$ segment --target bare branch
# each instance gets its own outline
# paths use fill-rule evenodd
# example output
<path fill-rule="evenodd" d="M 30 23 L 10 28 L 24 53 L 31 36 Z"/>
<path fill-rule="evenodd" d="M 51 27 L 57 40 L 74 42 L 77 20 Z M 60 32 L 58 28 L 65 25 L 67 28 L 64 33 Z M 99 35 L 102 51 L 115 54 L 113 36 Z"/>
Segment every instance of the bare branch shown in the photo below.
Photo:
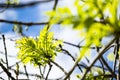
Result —
<path fill-rule="evenodd" d="M 27 22 L 15 21 L 8 20 L 0 19 L 0 23 L 1 22 L 12 24 L 16 24 L 29 26 L 36 25 L 44 25 L 49 23 L 47 22 Z"/>
<path fill-rule="evenodd" d="M 29 80 L 29 76 L 27 70 L 26 65 L 24 65 L 24 68 L 27 79 Z"/>
<path fill-rule="evenodd" d="M 53 5 L 53 10 L 57 10 L 56 9 L 58 3 L 58 0 L 55 0 L 54 7 Z"/>
<path fill-rule="evenodd" d="M 53 65 L 49 64 L 49 69 L 46 77 L 45 80 L 48 80 L 48 77 L 50 72 L 52 68 L 52 66 Z"/>
<path fill-rule="evenodd" d="M 55 62 L 51 60 L 52 63 L 56 66 L 62 71 L 66 74 L 64 75 L 67 75 L 67 72 L 63 69 L 65 68 L 63 68 L 58 64 Z"/>
<path fill-rule="evenodd" d="M 6 46 L 5 37 L 6 36 L 2 35 L 4 47 L 5 52 L 5 56 L 7 68 L 8 72 L 9 70 L 8 61 L 7 50 Z M 9 76 L 8 79 L 9 80 L 10 80 Z"/>
<path fill-rule="evenodd" d="M 62 49 L 60 50 L 65 51 L 66 54 L 70 56 L 73 60 L 74 62 L 75 60 L 75 58 L 69 53 L 70 52 L 64 49 Z M 77 65 L 78 67 L 81 72 L 83 72 L 80 66 L 79 65 L 78 63 Z"/>
<path fill-rule="evenodd" d="M 8 8 L 17 8 L 18 9 L 19 8 L 30 7 L 43 3 L 45 3 L 50 2 L 55 0 L 43 0 L 41 1 L 34 1 L 26 3 L 14 4 L 9 4 L 9 6 Z M 1 3 L 0 6 L 0 8 L 6 8 L 4 7 L 8 6 L 8 4 Z"/>
<path fill-rule="evenodd" d="M 4 65 L 0 62 L 0 65 L 1 67 L 7 75 L 9 77 L 13 80 L 15 80 L 14 76 L 13 78 L 10 72 L 6 69 Z"/>
<path fill-rule="evenodd" d="M 113 44 L 116 39 L 116 36 L 114 39 L 110 41 L 102 51 L 95 57 L 93 61 L 87 69 L 83 75 L 81 79 L 82 80 L 84 80 L 85 77 L 88 72 L 97 60 L 106 52 L 107 48 L 109 48 L 109 46 Z"/>

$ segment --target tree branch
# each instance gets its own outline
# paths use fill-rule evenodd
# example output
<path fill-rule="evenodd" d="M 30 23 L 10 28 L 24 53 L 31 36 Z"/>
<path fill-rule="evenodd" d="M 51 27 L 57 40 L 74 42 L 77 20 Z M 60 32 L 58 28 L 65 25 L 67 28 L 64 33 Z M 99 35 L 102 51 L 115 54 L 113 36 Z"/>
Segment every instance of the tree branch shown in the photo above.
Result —
<path fill-rule="evenodd" d="M 46 77 L 45 80 L 48 80 L 48 77 L 50 72 L 52 68 L 52 66 L 53 65 L 49 64 L 49 69 Z"/>
<path fill-rule="evenodd" d="M 104 74 L 102 75 L 98 75 L 94 76 L 94 79 L 97 80 L 95 79 L 101 77 L 108 78 L 114 78 L 112 77 L 116 78 L 116 76 L 111 74 Z M 103 80 L 104 80 L 104 79 L 103 78 Z"/>
<path fill-rule="evenodd" d="M 8 61 L 7 50 L 5 39 L 5 37 L 6 36 L 2 35 L 4 47 L 5 52 L 5 56 L 7 69 L 9 71 Z M 9 76 L 8 79 L 9 80 L 10 80 Z"/>
<path fill-rule="evenodd" d="M 62 48 L 61 50 L 65 52 L 67 55 L 71 57 L 74 62 L 75 60 L 75 58 L 66 50 Z M 81 72 L 83 72 L 80 66 L 79 65 L 78 63 L 77 65 L 78 67 Z"/>
<path fill-rule="evenodd" d="M 9 8 L 10 2 L 9 4 L 10 0 L 7 0 L 8 3 L 6 5 L 0 12 L 1 13 L 5 11 L 5 10 Z"/>
<path fill-rule="evenodd" d="M 9 4 L 9 7 L 7 8 L 17 8 L 18 9 L 19 8 L 30 7 L 43 3 L 45 3 L 50 2 L 55 0 L 43 0 L 41 1 L 34 1 L 26 3 L 14 4 Z M 6 8 L 4 7 L 8 6 L 8 4 L 2 3 L 0 4 L 0 8 Z"/>
<path fill-rule="evenodd" d="M 26 65 L 24 65 L 24 68 L 27 79 L 29 80 L 29 76 L 27 70 Z"/>
<path fill-rule="evenodd" d="M 91 68 L 96 61 L 104 54 L 105 51 L 106 53 L 106 49 L 109 48 L 110 45 L 114 42 L 116 38 L 115 38 L 107 45 L 106 46 L 95 58 L 88 68 L 87 69 L 83 75 L 81 80 L 85 80 L 84 79 L 87 73 Z M 68 80 L 67 79 L 72 73 L 79 62 L 79 58 L 78 58 L 75 63 L 74 65 L 67 75 L 64 79 L 64 80 Z"/>
<path fill-rule="evenodd" d="M 13 80 L 15 80 L 14 76 L 13 78 L 10 72 L 6 69 L 4 65 L 0 62 L 0 65 L 1 67 L 7 75 L 9 77 Z"/>
<path fill-rule="evenodd" d="M 64 69 L 64 67 L 63 69 L 60 65 L 55 62 L 51 60 L 50 60 L 53 64 L 57 66 L 60 70 L 64 72 L 65 75 L 67 75 L 67 73 Z"/>
<path fill-rule="evenodd" d="M 114 43 L 113 42 L 116 40 L 116 36 L 114 39 L 109 42 L 106 46 L 94 59 L 90 65 L 84 73 L 81 79 L 81 80 L 85 80 L 84 79 L 86 75 L 94 64 L 106 51 L 108 47 L 109 48 L 110 45 Z"/>
<path fill-rule="evenodd" d="M 0 19 L 0 23 L 1 22 L 12 24 L 16 24 L 29 26 L 36 25 L 44 25 L 49 23 L 47 22 L 26 22 L 16 21 L 8 20 Z"/>

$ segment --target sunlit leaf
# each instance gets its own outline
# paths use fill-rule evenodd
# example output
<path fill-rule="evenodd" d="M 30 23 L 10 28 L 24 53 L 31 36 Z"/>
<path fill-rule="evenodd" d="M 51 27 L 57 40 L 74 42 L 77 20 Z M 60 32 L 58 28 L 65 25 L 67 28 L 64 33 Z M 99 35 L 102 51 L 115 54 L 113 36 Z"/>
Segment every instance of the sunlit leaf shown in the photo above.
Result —
<path fill-rule="evenodd" d="M 61 22 L 62 26 L 71 25 L 73 26 L 73 29 L 75 29 L 79 30 L 82 35 L 86 38 L 85 41 L 85 46 L 84 48 L 80 50 L 80 53 L 79 60 L 81 60 L 81 58 L 85 56 L 85 54 L 90 46 L 93 45 L 97 46 L 101 46 L 101 42 L 102 38 L 107 37 L 105 36 L 117 35 L 115 34 L 119 35 L 120 31 L 119 27 L 120 23 L 118 19 L 117 12 L 118 8 L 119 0 L 83 0 L 75 0 L 74 6 L 76 9 L 76 15 L 74 15 L 70 12 L 73 12 L 69 9 L 71 8 L 57 8 L 56 11 L 50 12 L 53 14 L 50 17 L 52 16 L 52 20 L 53 19 L 51 24 L 55 24 L 59 22 Z"/>
<path fill-rule="evenodd" d="M 17 46 L 15 47 L 19 48 L 18 56 L 19 60 L 20 58 L 24 64 L 27 64 L 29 62 L 35 65 L 35 66 L 38 65 L 44 65 L 48 63 L 49 63 L 50 58 L 52 60 L 54 60 L 56 55 L 58 54 L 56 53 L 61 51 L 61 50 L 59 46 L 61 43 L 62 45 L 62 41 L 58 40 L 54 40 L 53 37 L 53 33 L 48 31 L 50 30 L 47 29 L 47 26 L 43 28 L 44 29 L 40 31 L 40 33 L 39 37 L 36 38 L 38 39 L 23 37 L 23 38 L 16 41 Z"/>

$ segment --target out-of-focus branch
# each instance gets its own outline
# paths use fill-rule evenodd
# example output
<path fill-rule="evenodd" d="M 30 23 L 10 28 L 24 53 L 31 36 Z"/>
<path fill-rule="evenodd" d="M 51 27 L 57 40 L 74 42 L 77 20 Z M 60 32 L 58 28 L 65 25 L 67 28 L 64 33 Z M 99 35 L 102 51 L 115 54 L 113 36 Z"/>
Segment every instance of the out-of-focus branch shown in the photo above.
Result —
<path fill-rule="evenodd" d="M 108 78 L 116 78 L 116 76 L 111 74 L 104 74 L 102 75 L 98 75 L 94 76 L 94 79 L 97 80 L 95 79 L 101 77 Z M 103 78 L 103 80 L 104 80 L 104 79 Z"/>
<path fill-rule="evenodd" d="M 56 9 L 58 3 L 58 0 L 55 0 L 53 8 L 53 10 L 57 10 Z"/>
<path fill-rule="evenodd" d="M 6 8 L 4 7 L 10 8 L 17 8 L 18 9 L 19 8 L 30 7 L 43 3 L 45 3 L 50 2 L 55 0 L 44 0 L 40 1 L 34 1 L 26 3 L 14 4 L 9 4 L 9 7 L 8 5 L 8 4 L 2 3 L 0 4 L 0 8 Z M 8 6 L 8 7 L 7 7 L 7 6 Z"/>
<path fill-rule="evenodd" d="M 64 49 L 60 49 L 63 51 L 69 56 L 71 57 L 74 62 L 75 60 L 75 58 L 69 53 L 70 52 Z M 77 65 L 78 67 L 81 72 L 83 72 L 80 66 L 79 65 L 78 63 Z"/>
<path fill-rule="evenodd" d="M 76 45 L 76 44 L 65 41 L 62 42 L 65 44 L 69 45 L 79 48 L 83 48 L 87 46 L 78 45 L 80 44 Z M 91 49 L 96 49 L 96 47 L 88 47 Z M 55 39 L 53 40 L 57 40 L 59 39 Z M 103 47 L 98 47 L 101 48 Z"/>
<path fill-rule="evenodd" d="M 0 77 L 0 80 L 6 80 L 4 78 Z"/>
<path fill-rule="evenodd" d="M 63 41 L 63 43 L 73 46 L 79 48 L 83 48 L 87 46 L 82 46 L 74 44 L 69 42 Z M 90 47 L 90 49 L 96 49 L 96 47 Z M 101 48 L 100 46 L 99 48 Z"/>
<path fill-rule="evenodd" d="M 55 11 L 58 3 L 58 0 L 54 0 L 53 11 Z M 47 31 L 50 27 L 50 21 L 51 21 L 53 17 L 50 17 L 49 20 L 47 27 Z"/>
<path fill-rule="evenodd" d="M 47 22 L 27 22 L 15 21 L 8 20 L 0 19 L 0 23 L 1 22 L 12 24 L 16 24 L 29 26 L 36 25 L 44 25 L 49 23 Z"/>
<path fill-rule="evenodd" d="M 116 74 L 114 72 L 104 59 L 101 55 L 101 59 L 104 64 L 108 69 L 111 74 L 114 75 Z"/>
<path fill-rule="evenodd" d="M 49 21 L 53 18 L 49 18 L 51 19 L 47 22 L 26 22 L 18 21 L 10 20 L 0 19 L 1 24 L 2 23 L 15 24 L 24 25 L 28 26 L 39 25 L 44 25 L 49 24 Z M 64 43 L 72 45 L 77 47 L 81 47 L 82 46 L 76 45 L 74 45 L 67 42 L 64 42 Z M 90 47 L 93 49 L 95 49 L 95 47 Z M 56 23 L 58 24 L 62 23 L 60 22 Z M 56 10 L 56 7 L 55 8 Z M 100 48 L 101 48 L 101 47 L 100 46 Z"/>
<path fill-rule="evenodd" d="M 111 46 L 112 44 L 115 40 L 117 38 L 115 38 L 109 42 L 107 46 L 106 44 L 106 47 L 98 54 L 90 65 L 84 73 L 81 80 L 85 80 L 84 79 L 86 75 L 94 64 L 106 51 L 108 47 L 109 49 L 110 44 Z M 71 74 L 72 73 L 79 62 L 79 58 L 78 58 L 75 63 L 74 65 L 67 75 L 64 79 L 64 80 L 68 80 L 67 79 Z"/>
<path fill-rule="evenodd" d="M 65 68 L 63 68 L 57 63 L 51 60 L 50 59 L 51 63 L 52 63 L 56 66 L 63 72 L 64 72 L 65 75 L 67 75 L 67 72 L 63 69 Z"/>
<path fill-rule="evenodd" d="M 7 0 L 8 3 L 6 5 L 0 12 L 1 13 L 5 11 L 5 10 L 9 8 L 10 2 L 9 4 L 10 0 Z"/>
<path fill-rule="evenodd" d="M 113 44 L 116 39 L 116 37 L 108 43 L 104 49 L 100 52 L 99 53 L 95 58 L 93 61 L 84 73 L 81 79 L 81 80 L 85 80 L 84 79 L 86 75 L 94 64 L 106 51 L 109 47 L 109 46 Z"/>

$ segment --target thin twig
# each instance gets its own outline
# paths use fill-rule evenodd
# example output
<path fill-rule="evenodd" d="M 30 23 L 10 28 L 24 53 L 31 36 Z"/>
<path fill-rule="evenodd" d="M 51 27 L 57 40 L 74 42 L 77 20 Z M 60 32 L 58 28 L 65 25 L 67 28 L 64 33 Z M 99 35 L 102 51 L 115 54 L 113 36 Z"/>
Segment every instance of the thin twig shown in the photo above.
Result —
<path fill-rule="evenodd" d="M 44 77 L 44 76 L 41 69 L 41 65 L 39 65 L 40 74 L 43 79 Z"/>
<path fill-rule="evenodd" d="M 16 63 L 14 64 L 10 66 L 9 65 L 9 69 L 10 69 L 15 66 L 16 66 Z M 17 62 L 18 64 L 22 62 L 20 61 Z M 1 71 L 0 74 L 1 74 L 5 71 Z"/>
<path fill-rule="evenodd" d="M 83 48 L 87 46 L 82 46 L 74 44 L 69 42 L 63 41 L 63 43 L 73 46 L 79 48 Z M 96 49 L 96 47 L 90 47 L 90 49 Z M 98 47 L 101 48 L 103 47 Z"/>
<path fill-rule="evenodd" d="M 29 76 L 27 70 L 26 65 L 24 65 L 24 68 L 27 79 L 29 80 Z"/>
<path fill-rule="evenodd" d="M 52 66 L 53 65 L 49 64 L 49 69 L 46 77 L 45 80 L 48 80 L 48 77 L 50 72 L 52 68 Z"/>
<path fill-rule="evenodd" d="M 7 51 L 5 39 L 5 37 L 6 36 L 2 35 L 3 39 L 3 41 L 5 53 L 6 62 L 7 68 L 8 69 L 9 65 L 8 67 L 8 62 Z"/>
<path fill-rule="evenodd" d="M 58 0 L 55 0 L 54 3 L 53 7 L 53 11 L 55 11 L 58 3 Z M 50 16 L 49 21 L 47 25 L 47 30 L 51 29 L 50 28 L 50 21 L 51 21 L 53 17 L 51 17 Z"/>
<path fill-rule="evenodd" d="M 16 71 L 15 69 L 16 76 L 16 80 L 18 80 L 19 72 L 19 65 L 20 64 L 16 63 Z"/>
<path fill-rule="evenodd" d="M 9 72 L 8 60 L 7 53 L 7 49 L 5 39 L 5 37 L 6 36 L 2 35 L 4 47 L 5 52 L 5 56 L 7 69 Z M 9 76 L 8 79 L 9 80 L 10 80 Z"/>
<path fill-rule="evenodd" d="M 75 60 L 75 58 L 66 50 L 62 48 L 61 50 L 66 52 L 65 53 L 73 59 L 74 62 Z M 83 72 L 80 66 L 79 65 L 78 63 L 77 65 L 78 67 L 81 72 Z"/>
<path fill-rule="evenodd" d="M 93 61 L 84 73 L 81 79 L 82 80 L 84 80 L 85 77 L 88 72 L 97 60 L 106 52 L 107 48 L 109 48 L 110 45 L 113 44 L 116 39 L 116 36 L 114 39 L 110 41 L 102 51 L 95 57 Z"/>
<path fill-rule="evenodd" d="M 119 48 L 119 39 L 120 38 L 116 39 L 114 47 L 114 52 L 113 52 L 115 56 L 114 64 L 113 65 L 113 69 L 114 73 L 115 73 L 117 62 L 118 57 L 119 58 L 118 52 Z M 113 79 L 114 78 L 110 79 L 113 80 Z M 119 61 L 118 60 L 118 62 L 119 62 Z"/>
<path fill-rule="evenodd" d="M 112 75 L 115 75 L 114 71 L 113 71 L 107 63 L 101 55 L 101 59 L 104 64 Z"/>
<path fill-rule="evenodd" d="M 82 80 L 84 80 L 85 77 L 87 73 L 98 59 L 104 54 L 105 51 L 106 53 L 106 49 L 109 48 L 110 45 L 114 42 L 116 38 L 115 38 L 107 45 L 106 46 L 99 54 L 98 54 L 90 65 L 85 72 L 82 77 Z M 78 56 L 78 58 L 72 68 L 64 79 L 64 80 L 68 80 L 67 79 L 71 74 L 74 70 L 76 66 L 79 62 L 81 60 Z"/>
<path fill-rule="evenodd" d="M 64 72 L 65 75 L 67 75 L 67 72 L 63 69 L 65 68 L 63 68 L 57 63 L 51 60 L 50 60 L 53 64 L 59 68 L 62 72 Z"/>
<path fill-rule="evenodd" d="M 120 56 L 118 52 L 119 52 L 119 37 L 116 41 L 116 51 L 115 49 L 116 53 L 115 51 L 116 57 L 115 57 L 117 61 L 118 58 L 118 71 L 117 80 L 120 80 Z"/>
<path fill-rule="evenodd" d="M 46 70 L 46 64 L 43 69 L 43 74 L 45 74 Z M 44 75 L 43 76 L 44 78 Z"/>
<path fill-rule="evenodd" d="M 118 69 L 117 80 L 120 80 L 120 57 L 119 55 L 118 67 Z"/>
<path fill-rule="evenodd" d="M 49 23 L 47 22 L 26 22 L 16 21 L 8 20 L 0 19 L 0 23 L 1 22 L 12 24 L 16 24 L 29 26 L 36 25 L 44 25 Z"/>
<path fill-rule="evenodd" d="M 86 69 L 88 68 L 88 66 L 83 64 L 84 63 L 81 63 L 78 65 Z M 103 69 L 104 68 L 102 67 L 103 66 L 93 65 L 93 67 L 99 68 Z M 105 70 L 110 72 L 111 71 L 107 68 L 105 68 L 104 69 Z M 115 72 L 117 72 L 116 70 Z"/>
<path fill-rule="evenodd" d="M 42 77 L 40 75 L 36 74 L 28 73 L 29 76 L 40 77 Z M 21 71 L 19 71 L 19 74 L 26 75 L 26 73 Z M 15 71 L 15 69 L 10 69 L 13 71 Z"/>
<path fill-rule="evenodd" d="M 8 8 L 15 8 L 13 9 L 18 8 L 16 9 L 21 8 L 30 7 L 43 3 L 45 3 L 50 2 L 55 0 L 44 0 L 42 1 L 34 1 L 26 3 L 13 4 L 9 4 L 9 6 Z M 1 5 L 0 3 L 0 8 L 5 8 L 8 4 L 2 3 Z"/>
<path fill-rule="evenodd" d="M 104 60 L 104 59 L 101 55 L 101 58 L 99 60 L 102 66 L 103 74 L 105 74 L 105 72 L 104 65 L 102 60 Z M 98 52 L 99 54 L 100 48 L 96 47 L 97 54 Z M 103 80 L 104 80 L 104 75 L 102 79 Z"/>
<path fill-rule="evenodd" d="M 0 65 L 1 67 L 7 75 L 9 77 L 13 80 L 15 80 L 15 79 L 11 74 L 0 61 Z"/>

